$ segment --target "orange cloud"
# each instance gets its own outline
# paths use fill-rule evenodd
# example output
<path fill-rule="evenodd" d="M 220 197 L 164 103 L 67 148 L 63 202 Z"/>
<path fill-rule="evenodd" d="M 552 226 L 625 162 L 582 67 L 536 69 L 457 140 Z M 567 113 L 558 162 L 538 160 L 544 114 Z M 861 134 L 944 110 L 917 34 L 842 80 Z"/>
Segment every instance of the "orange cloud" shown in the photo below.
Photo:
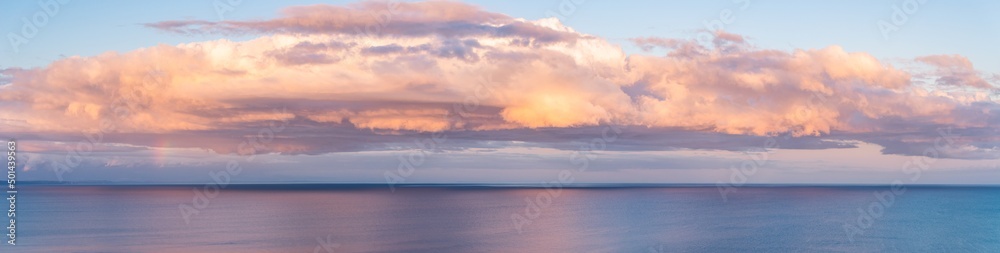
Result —
<path fill-rule="evenodd" d="M 390 12 L 377 35 L 354 32 L 371 22 L 353 17 L 382 9 L 373 2 L 354 5 L 293 7 L 285 10 L 280 18 L 262 21 L 167 21 L 149 26 L 176 32 L 223 32 L 262 33 L 255 39 L 239 42 L 221 40 L 150 47 L 123 53 L 111 52 L 92 57 L 69 57 L 42 68 L 6 70 L 10 84 L 0 87 L 0 130 L 40 132 L 76 132 L 112 124 L 115 132 L 140 133 L 227 129 L 261 121 L 299 119 L 322 126 L 351 126 L 361 129 L 401 131 L 490 130 L 555 127 L 564 128 L 612 124 L 689 129 L 734 134 L 766 135 L 789 131 L 801 135 L 821 135 L 837 131 L 865 133 L 931 125 L 982 127 L 989 124 L 969 112 L 984 105 L 997 106 L 988 96 L 973 96 L 912 86 L 911 73 L 894 67 L 862 52 L 848 52 L 837 46 L 788 52 L 755 48 L 739 35 L 720 33 L 710 46 L 691 40 L 648 38 L 633 40 L 643 48 L 664 47 L 670 52 L 664 56 L 626 54 L 620 47 L 598 37 L 576 32 L 553 19 L 526 21 L 452 2 L 402 3 Z M 960 56 L 919 57 L 920 62 L 946 67 L 940 84 L 990 88 L 986 80 L 971 78 L 972 64 Z"/>

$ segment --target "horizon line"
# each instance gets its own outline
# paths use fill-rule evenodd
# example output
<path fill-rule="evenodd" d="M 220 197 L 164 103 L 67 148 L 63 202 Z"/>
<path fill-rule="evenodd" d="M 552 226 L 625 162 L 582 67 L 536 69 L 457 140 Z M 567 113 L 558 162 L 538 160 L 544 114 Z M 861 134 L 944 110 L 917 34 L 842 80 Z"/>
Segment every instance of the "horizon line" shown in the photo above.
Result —
<path fill-rule="evenodd" d="M 214 182 L 204 183 L 155 183 L 79 182 L 27 181 L 20 185 L 39 186 L 110 186 L 133 187 L 150 187 L 165 186 L 169 187 L 192 186 L 223 185 L 219 188 L 234 187 L 261 186 L 287 186 L 292 187 L 297 186 L 312 187 L 323 186 L 348 186 L 369 188 L 384 187 L 456 187 L 513 188 L 689 188 L 716 187 L 755 188 L 778 187 L 890 187 L 898 185 L 905 187 L 1000 187 L 1000 184 L 923 183 L 917 184 L 869 184 L 847 183 L 749 183 L 739 186 L 725 184 L 705 183 L 581 183 L 557 184 L 535 183 L 397 183 L 393 184 L 365 182 L 286 182 L 282 183 L 262 182 L 250 183 L 250 182 L 219 184 Z"/>

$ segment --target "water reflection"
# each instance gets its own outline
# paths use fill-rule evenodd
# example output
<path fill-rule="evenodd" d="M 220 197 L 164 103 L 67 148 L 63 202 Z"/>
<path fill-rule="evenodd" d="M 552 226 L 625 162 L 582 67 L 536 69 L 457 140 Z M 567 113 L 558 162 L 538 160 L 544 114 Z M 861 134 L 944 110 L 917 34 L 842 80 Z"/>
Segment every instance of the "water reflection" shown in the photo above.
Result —
<path fill-rule="evenodd" d="M 193 193 L 190 187 L 30 187 L 21 190 L 18 252 L 312 252 L 327 238 L 339 245 L 334 252 L 645 252 L 660 250 L 664 252 L 772 251 L 918 251 L 922 249 L 956 249 L 995 251 L 1000 248 L 1000 219 L 996 215 L 1000 209 L 996 188 L 940 189 L 910 189 L 858 242 L 848 243 L 842 225 L 857 218 L 856 208 L 865 206 L 873 200 L 871 188 L 743 188 L 723 203 L 716 188 L 663 188 L 565 189 L 538 210 L 539 214 L 517 232 L 511 214 L 525 214 L 526 201 L 544 193 L 545 189 L 434 188 L 403 188 L 391 193 L 383 188 L 319 188 L 291 189 L 249 188 L 224 190 L 186 224 L 177 205 L 191 203 Z"/>

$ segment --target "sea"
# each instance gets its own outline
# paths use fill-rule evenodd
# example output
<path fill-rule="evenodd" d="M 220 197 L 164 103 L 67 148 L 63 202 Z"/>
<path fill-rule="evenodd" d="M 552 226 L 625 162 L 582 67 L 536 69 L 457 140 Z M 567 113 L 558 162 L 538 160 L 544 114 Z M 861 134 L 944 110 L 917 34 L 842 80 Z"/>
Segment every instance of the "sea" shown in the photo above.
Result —
<path fill-rule="evenodd" d="M 194 185 L 154 186 L 102 186 L 28 185 L 20 187 L 16 199 L 16 245 L 0 245 L 0 252 L 466 252 L 922 252 L 1000 252 L 1000 188 L 979 186 L 748 186 L 726 189 L 713 186 L 637 186 L 623 185 L 564 188 L 492 185 L 420 185 L 388 187 L 384 185 L 229 185 L 223 189 Z"/>

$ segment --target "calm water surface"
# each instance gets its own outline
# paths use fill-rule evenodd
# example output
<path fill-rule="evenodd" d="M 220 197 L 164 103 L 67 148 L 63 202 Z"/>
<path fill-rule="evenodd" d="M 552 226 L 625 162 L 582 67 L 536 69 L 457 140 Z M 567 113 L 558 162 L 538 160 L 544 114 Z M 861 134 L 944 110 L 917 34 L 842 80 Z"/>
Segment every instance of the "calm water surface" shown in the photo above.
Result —
<path fill-rule="evenodd" d="M 980 188 L 910 187 L 868 224 L 861 212 L 879 201 L 872 192 L 887 191 L 889 187 L 746 187 L 728 195 L 728 201 L 724 201 L 715 187 L 564 189 L 546 205 L 546 189 L 442 187 L 400 188 L 393 193 L 385 187 L 368 188 L 318 187 L 295 189 L 276 187 L 251 187 L 223 190 L 186 223 L 178 206 L 192 203 L 193 187 L 154 187 L 24 186 L 18 195 L 18 246 L 0 246 L 1 252 L 327 252 L 415 252 L 853 252 L 1000 252 L 1000 188 Z M 844 225 L 856 226 L 862 233 L 849 238 Z M 511 215 L 524 216 L 519 232 Z"/>

